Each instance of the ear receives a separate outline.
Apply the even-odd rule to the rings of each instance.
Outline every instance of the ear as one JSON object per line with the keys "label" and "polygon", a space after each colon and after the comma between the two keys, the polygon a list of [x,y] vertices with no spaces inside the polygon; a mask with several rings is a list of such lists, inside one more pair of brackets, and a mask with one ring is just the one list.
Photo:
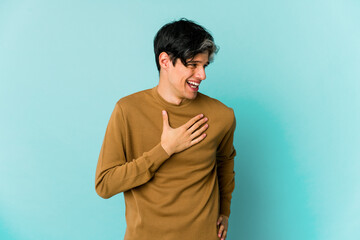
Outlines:
{"label": "ear", "polygon": [[170,65],[171,64],[172,64],[170,57],[166,52],[161,52],[159,56],[159,64],[162,69],[168,69]]}

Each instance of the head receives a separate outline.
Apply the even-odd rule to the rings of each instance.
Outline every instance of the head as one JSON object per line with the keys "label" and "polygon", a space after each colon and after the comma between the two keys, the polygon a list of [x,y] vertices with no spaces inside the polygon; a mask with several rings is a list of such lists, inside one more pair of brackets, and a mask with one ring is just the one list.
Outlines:
{"label": "head", "polygon": [[187,62],[195,57],[198,53],[208,53],[210,63],[213,59],[214,54],[218,52],[218,47],[215,45],[214,40],[210,33],[206,29],[192,21],[183,18],[178,21],[171,22],[163,26],[157,33],[154,39],[154,45],[155,59],[159,73],[161,68],[159,61],[159,55],[163,52],[168,54],[174,66],[179,58],[183,65],[187,66]]}
{"label": "head", "polygon": [[206,78],[205,72],[205,68],[213,59],[214,55],[218,49],[214,42],[213,37],[201,26],[191,21],[182,18],[181,20],[169,23],[162,27],[158,32],[154,40],[154,47],[156,62],[160,75],[160,79],[158,89],[159,93],[167,100],[172,103],[179,104],[185,99],[194,99],[197,95],[200,83]]}

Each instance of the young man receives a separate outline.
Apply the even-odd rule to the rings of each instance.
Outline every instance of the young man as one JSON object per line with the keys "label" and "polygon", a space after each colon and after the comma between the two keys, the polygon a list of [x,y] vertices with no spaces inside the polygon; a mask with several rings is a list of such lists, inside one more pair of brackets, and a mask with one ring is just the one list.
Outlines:
{"label": "young man", "polygon": [[[156,62],[160,74],[158,86],[124,97],[118,101],[110,118],[101,150],[96,171],[96,191],[102,198],[109,198],[124,191],[127,227],[125,235],[125,240],[150,240],[154,239],[175,240],[182,239],[211,240],[226,239],[230,209],[231,195],[234,188],[234,158],[236,153],[233,144],[235,121],[233,110],[216,100],[198,92],[199,86],[206,77],[205,70],[217,50],[212,37],[203,27],[184,19],[164,25],[154,38],[154,47]],[[220,81],[214,84],[222,85]]]}

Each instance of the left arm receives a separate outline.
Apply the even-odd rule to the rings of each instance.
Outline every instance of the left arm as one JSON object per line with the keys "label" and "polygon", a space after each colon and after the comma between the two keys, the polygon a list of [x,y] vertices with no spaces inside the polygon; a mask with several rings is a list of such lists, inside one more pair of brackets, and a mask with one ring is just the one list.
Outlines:
{"label": "left arm", "polygon": [[234,158],[236,154],[233,144],[234,133],[236,125],[235,117],[233,114],[233,120],[231,126],[220,144],[217,153],[217,172],[219,185],[220,197],[220,209],[219,218],[217,224],[219,227],[219,231],[218,235],[221,239],[225,239],[227,232],[228,224],[228,220],[230,213],[230,207],[232,195],[235,186],[234,175],[235,177],[234,166]]}

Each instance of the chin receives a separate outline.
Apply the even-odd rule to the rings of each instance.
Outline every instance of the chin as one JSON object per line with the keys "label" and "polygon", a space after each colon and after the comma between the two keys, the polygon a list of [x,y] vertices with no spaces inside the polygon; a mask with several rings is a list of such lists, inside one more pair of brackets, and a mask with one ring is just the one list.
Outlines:
{"label": "chin", "polygon": [[197,92],[193,93],[187,97],[187,99],[192,100],[196,98],[197,96]]}

